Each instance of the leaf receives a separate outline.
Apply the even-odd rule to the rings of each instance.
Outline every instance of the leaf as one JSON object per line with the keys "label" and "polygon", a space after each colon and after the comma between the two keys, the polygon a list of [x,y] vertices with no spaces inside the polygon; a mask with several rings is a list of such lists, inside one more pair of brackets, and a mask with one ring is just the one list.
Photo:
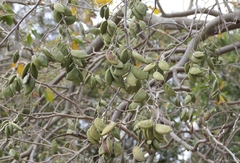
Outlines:
{"label": "leaf", "polygon": [[30,45],[31,45],[32,41],[32,38],[30,32],[27,36],[27,44]]}
{"label": "leaf", "polygon": [[54,98],[54,93],[53,92],[50,88],[46,88],[44,92],[44,95],[46,99],[48,102],[52,102]]}
{"label": "leaf", "polygon": [[17,72],[21,77],[23,69],[25,65],[23,64],[18,64],[17,71]]}

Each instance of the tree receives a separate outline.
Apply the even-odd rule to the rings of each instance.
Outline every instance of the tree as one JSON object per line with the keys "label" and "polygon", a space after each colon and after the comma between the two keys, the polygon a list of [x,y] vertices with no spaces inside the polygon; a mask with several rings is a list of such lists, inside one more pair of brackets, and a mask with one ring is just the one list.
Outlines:
{"label": "tree", "polygon": [[[1,126],[0,130],[1,148],[1,162],[137,162],[224,162],[239,162],[239,119],[238,108],[240,103],[239,98],[239,37],[240,19],[239,2],[230,1],[216,1],[214,5],[204,8],[200,7],[198,1],[191,0],[187,11],[172,13],[165,13],[160,1],[154,1],[153,7],[147,6],[144,1],[134,0],[119,2],[116,8],[112,9],[113,4],[107,0],[93,0],[78,1],[74,0],[53,2],[39,0],[34,2],[13,0],[4,0],[0,5],[1,36],[0,48],[1,54]],[[208,20],[209,15],[214,18]],[[97,20],[99,24],[93,23]]]}

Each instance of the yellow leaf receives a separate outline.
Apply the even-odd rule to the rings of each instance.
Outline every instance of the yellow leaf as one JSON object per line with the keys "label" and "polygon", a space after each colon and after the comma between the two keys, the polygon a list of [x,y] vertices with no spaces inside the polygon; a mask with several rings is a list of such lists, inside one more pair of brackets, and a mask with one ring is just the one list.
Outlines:
{"label": "yellow leaf", "polygon": [[76,15],[76,11],[77,12],[75,7],[72,7],[72,9],[71,7],[72,15]]}
{"label": "yellow leaf", "polygon": [[21,63],[19,65],[18,63],[17,72],[21,77],[23,69],[25,65]]}
{"label": "yellow leaf", "polygon": [[220,86],[219,87],[220,90],[222,90],[225,84],[225,81],[222,81]]}
{"label": "yellow leaf", "polygon": [[44,95],[46,99],[48,102],[52,102],[54,98],[54,94],[52,90],[50,88],[46,88],[44,91]]}
{"label": "yellow leaf", "polygon": [[100,5],[104,5],[110,2],[112,2],[112,0],[95,0],[96,4]]}
{"label": "yellow leaf", "polygon": [[[72,49],[74,50],[78,50],[78,46],[77,42],[73,40],[72,43]],[[75,32],[73,32],[73,35],[77,36],[77,33]]]}

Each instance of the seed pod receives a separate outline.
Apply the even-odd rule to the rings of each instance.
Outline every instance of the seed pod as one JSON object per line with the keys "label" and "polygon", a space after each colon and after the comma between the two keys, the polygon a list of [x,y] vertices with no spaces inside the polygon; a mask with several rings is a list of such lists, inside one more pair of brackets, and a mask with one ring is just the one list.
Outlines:
{"label": "seed pod", "polygon": [[99,132],[102,132],[103,130],[106,126],[104,122],[99,118],[97,117],[94,121],[94,125]]}
{"label": "seed pod", "polygon": [[94,140],[90,134],[90,130],[88,128],[87,133],[87,137],[89,141],[93,144],[98,144],[98,140],[97,142],[95,139]]}
{"label": "seed pod", "polygon": [[61,13],[55,10],[53,12],[53,17],[55,22],[58,23],[62,20],[62,16],[63,17]]}
{"label": "seed pod", "polygon": [[156,64],[157,63],[153,62],[151,63],[146,66],[144,66],[146,67],[142,70],[147,72],[153,69],[156,65]]}
{"label": "seed pod", "polygon": [[209,111],[205,112],[204,117],[204,121],[208,121],[209,120],[211,116],[211,112],[208,110]]}
{"label": "seed pod", "polygon": [[157,133],[155,129],[153,132],[154,136],[159,142],[163,142],[164,140],[164,135]]}
{"label": "seed pod", "polygon": [[168,134],[172,132],[172,128],[169,126],[160,124],[156,124],[156,127],[155,128],[157,133],[161,134],[165,135],[163,134]]}
{"label": "seed pod", "polygon": [[104,13],[107,7],[107,5],[105,5],[101,7],[100,11],[100,15],[103,19],[104,16]]}
{"label": "seed pod", "polygon": [[102,22],[100,26],[100,30],[101,34],[105,34],[107,32],[107,28],[108,24],[107,21],[103,21],[105,22]]}
{"label": "seed pod", "polygon": [[100,139],[100,134],[97,130],[93,124],[89,129],[90,130],[89,133],[94,140],[99,141]]}
{"label": "seed pod", "polygon": [[144,155],[144,154],[140,148],[139,146],[135,146],[133,149],[133,151],[132,151],[134,159],[138,161],[144,161],[145,160]]}
{"label": "seed pod", "polygon": [[195,58],[200,58],[204,57],[204,53],[199,51],[197,51],[192,54]]}
{"label": "seed pod", "polygon": [[170,67],[168,63],[166,61],[162,60],[160,60],[158,64],[158,67],[163,71],[169,71]]}
{"label": "seed pod", "polygon": [[184,108],[181,112],[180,116],[180,120],[183,121],[185,118],[187,114],[187,108]]}
{"label": "seed pod", "polygon": [[98,149],[98,153],[100,156],[106,153],[103,147],[104,146],[100,146],[99,151]]}
{"label": "seed pod", "polygon": [[203,58],[197,58],[193,56],[192,55],[191,60],[193,63],[198,63],[202,62]]}
{"label": "seed pod", "polygon": [[60,3],[59,4],[58,2],[54,4],[54,10],[61,13],[64,13],[64,5]]}
{"label": "seed pod", "polygon": [[103,136],[107,134],[113,130],[114,129],[116,124],[114,123],[116,122],[111,121],[103,130],[101,134],[101,136]]}
{"label": "seed pod", "polygon": [[190,68],[190,62],[186,62],[188,63],[185,63],[184,68],[185,73],[188,73]]}
{"label": "seed pod", "polygon": [[141,2],[137,1],[135,5],[135,8],[136,10],[139,14],[144,16],[144,14],[145,16],[148,9],[147,5]]}
{"label": "seed pod", "polygon": [[29,95],[27,94],[31,93],[35,86],[35,80],[30,74],[30,78],[29,81],[25,84],[23,86],[24,91],[24,95]]}
{"label": "seed pod", "polygon": [[4,130],[5,135],[8,139],[10,135],[9,125],[6,125],[4,129]]}
{"label": "seed pod", "polygon": [[157,71],[156,70],[153,74],[153,76],[156,80],[161,81],[163,81],[164,80],[164,76],[160,73]]}
{"label": "seed pod", "polygon": [[122,153],[122,147],[120,143],[116,141],[114,141],[114,153],[115,157],[117,157],[121,155]]}
{"label": "seed pod", "polygon": [[12,59],[13,57],[13,63],[15,63],[19,60],[20,54],[19,56],[19,51],[16,51],[13,55]]}
{"label": "seed pod", "polygon": [[158,150],[156,149],[160,149],[160,145],[157,139],[154,139],[152,142],[152,147],[153,145],[154,149]]}
{"label": "seed pod", "polygon": [[108,19],[109,17],[109,8],[107,7],[105,7],[104,14],[105,19]]}
{"label": "seed pod", "polygon": [[141,29],[144,30],[148,27],[147,26],[145,22],[141,20],[138,22]]}
{"label": "seed pod", "polygon": [[148,77],[148,72],[146,72],[135,66],[132,66],[132,70],[131,68],[132,72],[136,78],[142,80],[143,79],[147,79]]}
{"label": "seed pod", "polygon": [[30,67],[30,71],[32,75],[36,80],[38,76],[38,70],[34,64],[35,63],[31,63]]}
{"label": "seed pod", "polygon": [[28,62],[24,67],[22,71],[22,79],[26,76],[30,67],[30,62]]}
{"label": "seed pod", "polygon": [[127,63],[123,65],[123,68],[116,68],[113,73],[114,73],[115,76],[122,76],[126,74],[126,73],[130,71],[131,65],[130,63]]}
{"label": "seed pod", "polygon": [[5,121],[1,122],[0,130],[1,130],[6,127],[9,122],[9,120],[3,120]]}
{"label": "seed pod", "polygon": [[[153,128],[153,127],[148,129],[144,129],[144,130],[146,137],[147,140],[153,140],[154,139]],[[150,142],[150,144],[151,144],[151,143]]]}
{"label": "seed pod", "polygon": [[71,50],[71,55],[75,58],[80,59],[84,59],[90,56],[84,51],[82,50]]}
{"label": "seed pod", "polygon": [[201,72],[200,68],[196,67],[190,67],[189,72],[191,75],[197,75],[201,74]]}
{"label": "seed pod", "polygon": [[133,51],[132,53],[132,57],[136,60],[140,62],[147,63],[147,60],[141,55],[136,51]]}
{"label": "seed pod", "polygon": [[147,94],[144,90],[140,90],[135,94],[134,98],[134,102],[139,103],[144,102],[142,101],[146,100],[148,95]]}
{"label": "seed pod", "polygon": [[208,55],[207,57],[207,63],[209,67],[213,70],[214,70],[214,64],[212,60]]}
{"label": "seed pod", "polygon": [[126,83],[130,86],[136,86],[137,80],[137,79],[133,74],[132,72],[129,72],[126,79]]}
{"label": "seed pod", "polygon": [[120,55],[120,60],[123,61],[121,62],[125,64],[129,59],[130,57],[130,53],[127,48],[123,50]]}
{"label": "seed pod", "polygon": [[107,61],[108,59],[108,62],[112,63],[110,64],[117,65],[118,63],[118,58],[116,54],[112,51],[108,50],[110,51],[107,51],[106,56],[105,54]]}
{"label": "seed pod", "polygon": [[144,129],[149,129],[153,128],[153,121],[149,119],[150,120],[143,120],[139,122],[136,124],[139,128]]}
{"label": "seed pod", "polygon": [[110,71],[110,69],[106,69],[108,70],[105,72],[105,81],[107,85],[111,85],[113,80],[113,77]]}
{"label": "seed pod", "polygon": [[185,98],[184,101],[185,106],[186,105],[190,103],[192,100],[192,96],[188,94]]}
{"label": "seed pod", "polygon": [[13,127],[12,122],[9,122],[8,126],[9,130],[9,134],[10,136],[13,135]]}
{"label": "seed pod", "polygon": [[20,92],[22,88],[22,81],[19,76],[15,79],[17,82],[16,91]]}
{"label": "seed pod", "polygon": [[75,15],[71,15],[73,16],[68,16],[64,17],[64,20],[67,25],[70,25],[74,23],[77,19]]}
{"label": "seed pod", "polygon": [[136,8],[133,8],[132,11],[132,13],[137,19],[142,20],[143,20],[143,15],[142,15],[138,13]]}
{"label": "seed pod", "polygon": [[15,74],[11,76],[8,81],[8,85],[12,84],[12,83],[15,79],[17,76],[16,74]]}
{"label": "seed pod", "polygon": [[113,152],[113,148],[114,150],[113,145],[113,139],[112,141],[111,137],[107,137],[106,140],[107,149],[108,153],[107,151],[108,154],[109,152],[110,156]]}

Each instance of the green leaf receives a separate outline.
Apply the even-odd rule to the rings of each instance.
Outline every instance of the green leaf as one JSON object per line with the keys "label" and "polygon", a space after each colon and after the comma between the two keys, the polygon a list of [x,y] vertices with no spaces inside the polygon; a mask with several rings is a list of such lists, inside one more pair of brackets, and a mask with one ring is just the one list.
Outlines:
{"label": "green leaf", "polygon": [[53,92],[50,88],[46,88],[44,92],[44,95],[46,99],[48,102],[52,102],[54,98],[54,93]]}
{"label": "green leaf", "polygon": [[30,32],[27,36],[27,44],[30,45],[31,45],[32,41],[32,38]]}

